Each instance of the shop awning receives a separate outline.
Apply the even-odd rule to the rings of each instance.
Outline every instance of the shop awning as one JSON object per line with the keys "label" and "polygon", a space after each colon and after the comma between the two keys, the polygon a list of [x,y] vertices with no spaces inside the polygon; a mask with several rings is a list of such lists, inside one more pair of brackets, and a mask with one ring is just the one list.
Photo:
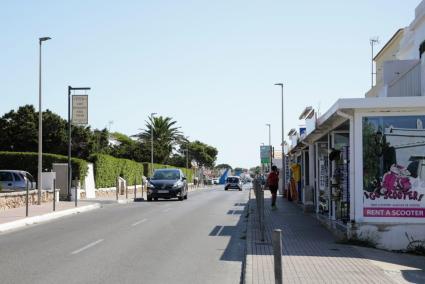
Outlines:
{"label": "shop awning", "polygon": [[307,135],[303,140],[304,143],[311,144],[320,139],[330,131],[345,122],[349,116],[353,116],[355,110],[374,112],[409,111],[421,111],[425,113],[425,97],[421,96],[422,97],[389,97],[367,98],[360,98],[340,99],[324,114],[317,119],[316,125],[316,129]]}

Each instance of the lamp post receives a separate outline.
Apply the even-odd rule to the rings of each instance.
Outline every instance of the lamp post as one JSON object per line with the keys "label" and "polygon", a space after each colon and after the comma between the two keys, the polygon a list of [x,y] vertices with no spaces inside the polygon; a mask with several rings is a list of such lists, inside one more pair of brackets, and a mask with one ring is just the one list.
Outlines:
{"label": "lamp post", "polygon": [[153,122],[154,116],[158,113],[151,113],[150,117],[151,119],[151,176],[153,173],[153,165],[154,161],[153,148],[153,136],[154,120]]}
{"label": "lamp post", "polygon": [[40,205],[41,203],[41,199],[42,179],[41,175],[42,173],[42,86],[41,82],[42,74],[42,65],[41,67],[42,59],[42,42],[52,39],[49,37],[42,37],[40,38],[39,39],[39,114],[38,137],[38,177],[37,175],[38,199],[37,204]]}
{"label": "lamp post", "polygon": [[270,169],[268,170],[271,170],[272,162],[272,154],[271,150],[272,152],[271,143],[271,125],[272,124],[268,123],[265,125],[268,127],[269,131],[269,148],[270,154],[269,152],[270,157],[269,155],[270,161]]}
{"label": "lamp post", "polygon": [[284,145],[285,147],[284,134],[284,100],[283,87],[283,83],[277,83],[274,85],[282,87],[281,88],[281,124],[282,132],[281,136],[282,156],[282,172],[283,182],[282,195],[283,193],[285,188],[286,182],[286,178],[285,159],[285,152]]}

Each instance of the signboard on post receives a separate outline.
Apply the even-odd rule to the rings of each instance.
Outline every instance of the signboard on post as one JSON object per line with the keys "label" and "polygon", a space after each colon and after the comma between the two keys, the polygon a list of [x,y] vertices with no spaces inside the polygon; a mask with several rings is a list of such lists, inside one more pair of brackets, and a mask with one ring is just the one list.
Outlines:
{"label": "signboard on post", "polygon": [[88,95],[73,95],[72,98],[72,124],[77,125],[87,125],[88,123]]}
{"label": "signboard on post", "polygon": [[268,164],[272,161],[270,161],[271,155],[271,146],[260,146],[260,153],[261,163],[264,164]]}

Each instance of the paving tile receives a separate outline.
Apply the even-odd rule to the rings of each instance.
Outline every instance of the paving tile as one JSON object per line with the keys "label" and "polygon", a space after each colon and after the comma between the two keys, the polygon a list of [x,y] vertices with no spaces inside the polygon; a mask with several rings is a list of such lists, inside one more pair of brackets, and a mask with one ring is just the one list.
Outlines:
{"label": "paving tile", "polygon": [[[272,230],[278,228],[282,230],[282,255],[284,283],[389,283],[407,283],[409,282],[398,281],[382,268],[375,265],[359,250],[353,246],[337,244],[335,237],[316,220],[313,216],[303,213],[297,205],[279,197],[277,202],[278,210],[274,211],[270,210],[270,193],[265,191],[265,241],[261,242],[261,237],[258,214],[256,204],[255,195],[251,193],[251,199],[249,203],[249,213],[247,235],[247,246],[246,271],[245,283],[274,283],[273,252],[271,242]],[[374,253],[369,250],[368,254]]]}

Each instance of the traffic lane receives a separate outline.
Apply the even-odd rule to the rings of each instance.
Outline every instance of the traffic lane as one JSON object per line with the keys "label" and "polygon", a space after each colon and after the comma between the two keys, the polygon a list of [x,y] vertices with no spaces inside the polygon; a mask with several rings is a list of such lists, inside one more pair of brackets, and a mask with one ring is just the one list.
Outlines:
{"label": "traffic lane", "polygon": [[[29,275],[33,275],[30,282],[44,283],[54,279],[51,283],[57,283],[58,278],[62,275],[67,275],[67,271],[76,271],[70,267],[78,263],[76,269],[82,278],[76,277],[74,272],[62,281],[81,283],[90,279],[96,282],[110,269],[105,269],[105,258],[112,262],[112,272],[120,262],[114,255],[120,251],[133,250],[133,246],[126,245],[125,238],[131,238],[127,241],[133,244],[140,242],[148,244],[151,237],[148,233],[161,230],[165,224],[172,228],[174,218],[169,218],[169,224],[163,221],[152,222],[158,226],[149,228],[143,227],[150,222],[149,214],[154,213],[154,217],[169,213],[166,207],[172,206],[188,209],[192,206],[195,210],[203,203],[195,202],[190,205],[181,207],[187,202],[153,202],[148,204],[151,211],[132,217],[128,214],[144,207],[136,203],[129,206],[111,208],[115,210],[105,210],[100,214],[91,215],[102,215],[101,220],[107,220],[109,230],[96,230],[100,224],[94,224],[85,229],[80,229],[85,225],[92,223],[93,218],[83,218],[84,223],[77,222],[72,218],[67,218],[72,224],[63,224],[63,222],[53,222],[45,225],[54,226],[60,224],[68,228],[66,239],[54,233],[54,238],[50,239],[44,234],[49,245],[47,247],[41,243],[32,242],[32,247],[23,248],[18,252],[10,246],[11,250],[9,261],[0,264],[4,282],[26,282],[29,278],[19,277],[20,263]],[[142,234],[132,235],[128,229],[129,226],[142,228]],[[208,192],[190,195],[198,196],[208,196]],[[45,232],[53,232],[42,225],[34,228],[44,227]],[[114,218],[118,216],[118,220],[111,222],[108,217]],[[78,255],[78,262],[69,256]],[[130,224],[124,220],[130,221],[139,220]],[[90,257],[94,252],[94,258],[90,262]],[[81,231],[87,235],[83,239]],[[159,234],[154,232],[153,239]],[[119,218],[122,214],[127,218]],[[160,252],[159,247],[154,253]],[[2,250],[2,256],[7,256]],[[86,268],[91,268],[83,274]],[[208,198],[201,198],[208,202]],[[98,275],[92,271],[99,271]],[[143,250],[138,257],[144,254]],[[13,239],[19,242],[18,238]],[[176,231],[171,234],[176,235]],[[100,226],[101,229],[106,226]]]}
{"label": "traffic lane", "polygon": [[[110,238],[107,245],[110,251],[102,250],[98,248],[81,255],[79,262],[72,270],[81,270],[81,262],[92,262],[99,258],[103,260],[101,264],[91,269],[91,274],[83,275],[74,283],[82,283],[88,280],[94,283],[132,283],[136,282],[151,283],[239,283],[245,246],[245,241],[243,237],[244,226],[240,220],[241,215],[229,214],[229,211],[242,210],[248,195],[239,192],[226,194],[222,192],[214,192],[209,195],[215,197],[196,201],[197,206],[181,206],[173,208],[174,211],[160,214],[153,220],[149,220],[139,227],[131,234],[123,234]],[[217,226],[221,228],[219,232],[215,230]],[[65,279],[69,278],[65,275],[61,275]]]}
{"label": "traffic lane", "polygon": [[[243,226],[239,226],[240,230],[234,229],[233,234],[229,235],[230,229],[223,229],[219,235],[210,235],[216,226],[236,227],[239,217],[233,214],[228,214],[229,210],[243,208],[247,197],[232,199],[228,197],[242,197],[243,193],[237,192],[223,195],[216,191],[186,206],[179,206],[172,209],[175,211],[158,214],[156,219],[146,221],[132,233],[122,232],[111,237],[103,243],[107,249],[96,247],[81,254],[77,262],[71,264],[68,271],[51,275],[51,278],[62,281],[73,279],[72,283],[133,283],[137,282],[150,283],[238,283],[240,279],[245,242],[239,233],[243,232]],[[73,275],[72,271],[79,271],[78,275]],[[89,266],[91,267],[89,271],[83,269]],[[88,264],[96,262],[95,266]],[[182,220],[181,216],[188,216]]]}
{"label": "traffic lane", "polygon": [[[101,239],[127,229],[129,224],[133,224],[143,218],[149,218],[155,215],[164,208],[175,202],[138,202],[127,205],[109,205],[95,211],[85,213],[71,216],[12,232],[7,233],[0,235],[0,254],[2,257],[0,260],[0,270],[2,276],[11,275],[13,281],[13,275],[18,275],[22,272],[21,267],[26,267],[26,271],[31,272],[37,276],[38,271],[37,266],[39,265],[44,268],[49,269],[44,263],[49,259],[63,261],[64,252],[73,250],[90,242]],[[193,197],[208,193],[205,191],[189,194]],[[179,201],[176,203],[183,203]]]}

